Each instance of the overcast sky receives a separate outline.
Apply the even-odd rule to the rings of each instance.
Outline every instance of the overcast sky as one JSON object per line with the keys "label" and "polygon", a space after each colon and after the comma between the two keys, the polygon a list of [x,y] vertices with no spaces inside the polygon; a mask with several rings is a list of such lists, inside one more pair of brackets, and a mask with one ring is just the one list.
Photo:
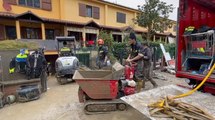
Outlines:
{"label": "overcast sky", "polygon": [[[122,5],[133,8],[137,9],[138,4],[139,5],[143,5],[145,2],[145,0],[105,0],[108,1]],[[174,8],[175,8],[173,13],[171,14],[170,15],[170,19],[175,20],[177,20],[177,8],[179,4],[179,0],[160,0],[166,2],[168,4],[173,4]]]}

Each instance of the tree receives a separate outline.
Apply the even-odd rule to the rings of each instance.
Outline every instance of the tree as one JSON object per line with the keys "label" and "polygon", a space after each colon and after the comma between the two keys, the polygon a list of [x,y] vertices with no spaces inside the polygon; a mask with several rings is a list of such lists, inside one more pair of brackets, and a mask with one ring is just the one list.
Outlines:
{"label": "tree", "polygon": [[149,39],[153,36],[152,35],[156,33],[156,31],[163,32],[167,27],[171,27],[173,23],[172,22],[172,21],[168,19],[169,15],[169,13],[173,12],[173,8],[174,9],[172,4],[168,5],[167,4],[166,2],[163,2],[159,0],[145,0],[145,4],[141,6],[139,4],[138,8],[139,12],[137,16],[134,20],[134,23],[140,25],[138,26],[144,27],[148,29],[148,31],[146,35],[147,40],[151,40]]}

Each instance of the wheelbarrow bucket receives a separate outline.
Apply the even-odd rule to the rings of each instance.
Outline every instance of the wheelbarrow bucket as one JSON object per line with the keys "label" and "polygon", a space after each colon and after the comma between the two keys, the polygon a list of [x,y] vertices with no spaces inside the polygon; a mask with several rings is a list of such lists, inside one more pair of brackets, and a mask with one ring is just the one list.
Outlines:
{"label": "wheelbarrow bucket", "polygon": [[92,99],[114,99],[117,97],[118,89],[118,79],[116,79],[116,75],[114,75],[112,71],[103,71],[99,70],[97,71],[79,71],[77,70],[74,75],[73,78],[80,87],[79,89],[81,89],[86,95]]}

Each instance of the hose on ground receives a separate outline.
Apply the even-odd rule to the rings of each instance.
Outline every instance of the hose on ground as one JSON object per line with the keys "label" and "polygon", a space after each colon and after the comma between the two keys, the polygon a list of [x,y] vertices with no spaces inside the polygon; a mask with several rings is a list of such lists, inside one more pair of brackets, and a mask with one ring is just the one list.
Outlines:
{"label": "hose on ground", "polygon": [[[208,73],[203,80],[198,86],[191,90],[185,93],[172,97],[172,99],[176,99],[188,96],[192,94],[200,88],[202,87],[202,86],[208,79],[214,70],[215,68],[215,64],[214,64]],[[150,106],[163,107],[165,102],[165,100],[159,100],[158,102],[148,105]]]}

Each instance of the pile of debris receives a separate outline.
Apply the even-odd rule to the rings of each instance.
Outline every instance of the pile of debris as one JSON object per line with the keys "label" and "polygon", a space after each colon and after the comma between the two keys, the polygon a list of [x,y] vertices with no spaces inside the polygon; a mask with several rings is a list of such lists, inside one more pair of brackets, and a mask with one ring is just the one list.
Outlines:
{"label": "pile of debris", "polygon": [[17,102],[21,103],[23,102],[27,102],[39,99],[41,94],[40,87],[39,85],[24,85],[20,86],[17,90],[16,88],[16,92],[12,94],[8,95],[9,94],[5,94],[2,92],[0,92],[0,108],[2,108],[6,105],[9,105]]}
{"label": "pile of debris", "polygon": [[[172,101],[172,99],[167,100],[169,99],[166,98],[166,100],[162,99],[165,96],[175,96],[180,95],[189,91],[191,90],[184,88],[183,88],[176,85],[169,85],[161,87],[145,91],[132,95],[126,96],[119,99],[121,99],[143,114],[147,117],[152,120],[169,120],[173,119],[172,115],[184,117],[184,119],[179,119],[182,120],[210,120],[215,120],[215,107],[214,109],[215,103],[215,96],[206,93],[196,92],[189,96],[177,99],[176,101]],[[163,102],[163,106],[155,105],[155,104],[153,105],[157,107],[148,107],[151,106],[153,102],[154,103],[162,103],[158,101],[165,101]],[[191,116],[194,116],[194,117],[198,117],[198,119],[194,119],[191,117],[191,119],[187,118]],[[179,118],[174,117],[177,119]]]}
{"label": "pile of debris", "polygon": [[8,105],[13,104],[16,100],[16,99],[15,95],[9,95],[5,97],[3,93],[1,91],[0,94],[0,108],[2,108],[6,105]]}
{"label": "pile of debris", "polygon": [[183,120],[214,120],[215,118],[205,111],[200,108],[197,107],[187,103],[179,101],[174,100],[168,97],[166,97],[164,102],[164,106],[159,108],[158,109],[157,105],[153,105],[153,104],[148,106],[149,108],[150,115],[153,117],[160,118],[169,118]]}

